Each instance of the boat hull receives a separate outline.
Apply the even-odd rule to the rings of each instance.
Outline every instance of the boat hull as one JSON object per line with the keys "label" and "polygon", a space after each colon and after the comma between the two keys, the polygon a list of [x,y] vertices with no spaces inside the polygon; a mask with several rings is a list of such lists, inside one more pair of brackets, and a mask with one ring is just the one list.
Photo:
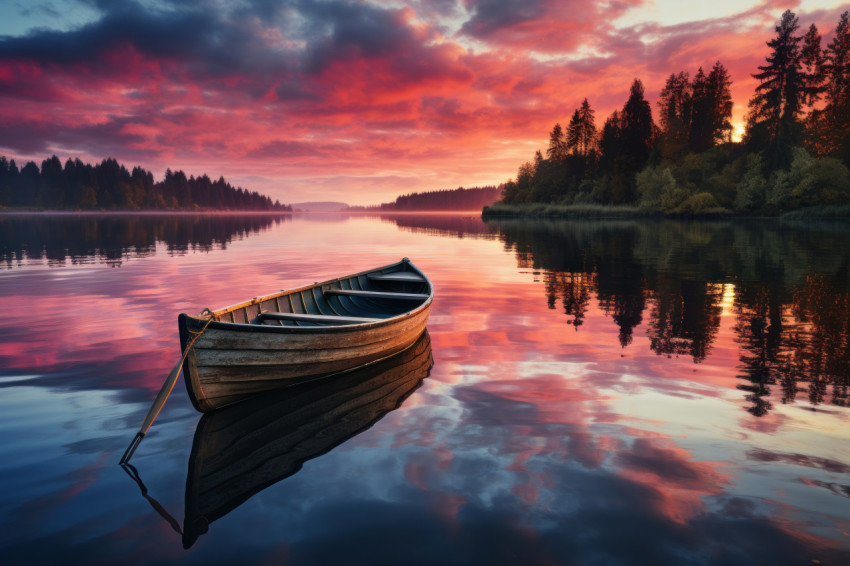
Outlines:
{"label": "boat hull", "polygon": [[[256,312],[241,306],[245,322],[226,322],[228,316],[219,314],[213,320],[181,314],[178,318],[182,348],[186,355],[183,370],[189,396],[196,409],[202,412],[209,412],[249,397],[280,388],[349,371],[392,356],[411,346],[424,333],[429,314],[432,297],[430,282],[422,275],[429,297],[407,312],[361,324],[343,324],[336,326],[273,326],[249,323],[249,317],[263,313],[263,304],[281,305],[280,297],[311,295],[347,279],[343,278],[255,300]],[[391,270],[396,266],[413,269],[410,263],[399,263],[366,273]],[[362,273],[348,277],[356,279],[365,277]]]}

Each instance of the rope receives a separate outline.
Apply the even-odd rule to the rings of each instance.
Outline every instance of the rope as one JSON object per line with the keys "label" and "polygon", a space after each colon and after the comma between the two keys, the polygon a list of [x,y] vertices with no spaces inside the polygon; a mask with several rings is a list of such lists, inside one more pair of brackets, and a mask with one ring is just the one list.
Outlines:
{"label": "rope", "polygon": [[135,436],[125,451],[119,463],[123,465],[127,463],[161,411],[165,403],[173,390],[175,384],[186,358],[194,343],[205,331],[214,318],[210,309],[204,309],[201,315],[209,317],[203,328],[199,332],[188,330],[188,333],[195,335],[187,345],[180,359],[170,372],[147,414],[140,429]]}

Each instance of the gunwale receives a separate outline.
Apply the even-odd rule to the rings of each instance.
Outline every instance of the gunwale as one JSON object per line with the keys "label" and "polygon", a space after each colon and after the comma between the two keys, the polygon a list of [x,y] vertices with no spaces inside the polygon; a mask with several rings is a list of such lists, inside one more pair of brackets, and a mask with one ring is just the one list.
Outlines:
{"label": "gunwale", "polygon": [[[289,289],[284,289],[278,292],[266,295],[254,297],[250,300],[237,303],[210,312],[214,319],[207,328],[213,328],[237,331],[279,333],[313,333],[342,332],[354,329],[361,329],[382,326],[397,320],[402,317],[416,314],[430,307],[433,300],[433,285],[426,275],[406,257],[401,261],[324,281]],[[224,315],[242,309],[255,306],[267,301],[321,287],[331,286],[336,283],[354,278],[367,276],[373,273],[390,269],[405,264],[410,267],[423,278],[423,282],[429,287],[428,298],[421,304],[415,308],[401,315],[375,321],[358,324],[318,326],[312,327],[263,326],[217,320]],[[182,314],[180,316],[201,321],[201,326],[206,325],[206,319]],[[181,335],[181,346],[185,349],[185,344]]]}

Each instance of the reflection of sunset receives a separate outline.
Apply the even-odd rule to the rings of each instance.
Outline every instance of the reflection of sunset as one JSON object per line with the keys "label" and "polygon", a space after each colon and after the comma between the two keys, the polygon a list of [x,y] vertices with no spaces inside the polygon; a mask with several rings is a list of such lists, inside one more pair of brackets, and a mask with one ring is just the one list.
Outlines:
{"label": "reflection of sunset", "polygon": [[[549,223],[485,222],[460,216],[371,218],[328,215],[246,227],[232,223],[209,232],[189,218],[135,226],[111,263],[100,250],[96,231],[65,226],[66,248],[81,251],[71,262],[57,240],[44,239],[45,257],[7,263],[1,271],[0,339],[0,425],[38,448],[4,442],[0,455],[27,473],[7,473],[10,507],[27,519],[13,526],[0,514],[0,527],[27,530],[54,541],[41,514],[64,526],[71,507],[99,516],[115,545],[135,549],[140,533],[162,544],[156,555],[181,561],[173,534],[134,487],[109,472],[177,355],[176,313],[226,305],[250,295],[290,287],[409,256],[432,279],[436,292],[429,325],[434,365],[428,378],[399,406],[335,448],[304,463],[301,471],[260,491],[209,527],[188,556],[201,559],[210,551],[229,558],[228,549],[272,557],[284,543],[295,561],[326,563],[341,536],[373,562],[390,541],[416,548],[429,563],[451,552],[496,563],[520,553],[532,563],[571,557],[580,562],[624,562],[641,551],[660,556],[658,563],[672,563],[683,554],[760,557],[771,548],[770,559],[846,557],[848,465],[846,387],[848,298],[844,231],[822,237],[815,255],[806,231],[759,229],[766,241],[752,244],[755,232],[740,224]],[[165,508],[181,510],[185,498],[182,489],[197,419],[179,386],[133,461]],[[26,461],[51,462],[51,485],[33,487],[37,469]],[[121,251],[138,246],[149,251],[144,257]],[[111,522],[115,506],[129,519]],[[696,248],[700,262],[682,254]]]}

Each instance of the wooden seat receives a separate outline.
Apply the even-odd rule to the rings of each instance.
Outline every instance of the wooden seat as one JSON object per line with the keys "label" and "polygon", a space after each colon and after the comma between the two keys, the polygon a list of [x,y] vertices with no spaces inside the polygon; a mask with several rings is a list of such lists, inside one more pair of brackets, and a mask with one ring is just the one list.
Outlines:
{"label": "wooden seat", "polygon": [[267,320],[289,321],[334,324],[358,324],[378,321],[383,319],[377,318],[357,317],[328,315],[293,313],[286,313],[266,312],[261,314],[253,321],[258,324],[262,324]]}
{"label": "wooden seat", "polygon": [[395,273],[377,274],[372,274],[368,275],[368,279],[376,281],[410,282],[425,282],[424,278],[417,274],[412,272],[393,272]]}
{"label": "wooden seat", "polygon": [[356,290],[334,289],[328,289],[324,291],[325,294],[377,299],[410,300],[420,301],[428,299],[430,295],[415,293],[400,293],[388,292],[366,291]]}

